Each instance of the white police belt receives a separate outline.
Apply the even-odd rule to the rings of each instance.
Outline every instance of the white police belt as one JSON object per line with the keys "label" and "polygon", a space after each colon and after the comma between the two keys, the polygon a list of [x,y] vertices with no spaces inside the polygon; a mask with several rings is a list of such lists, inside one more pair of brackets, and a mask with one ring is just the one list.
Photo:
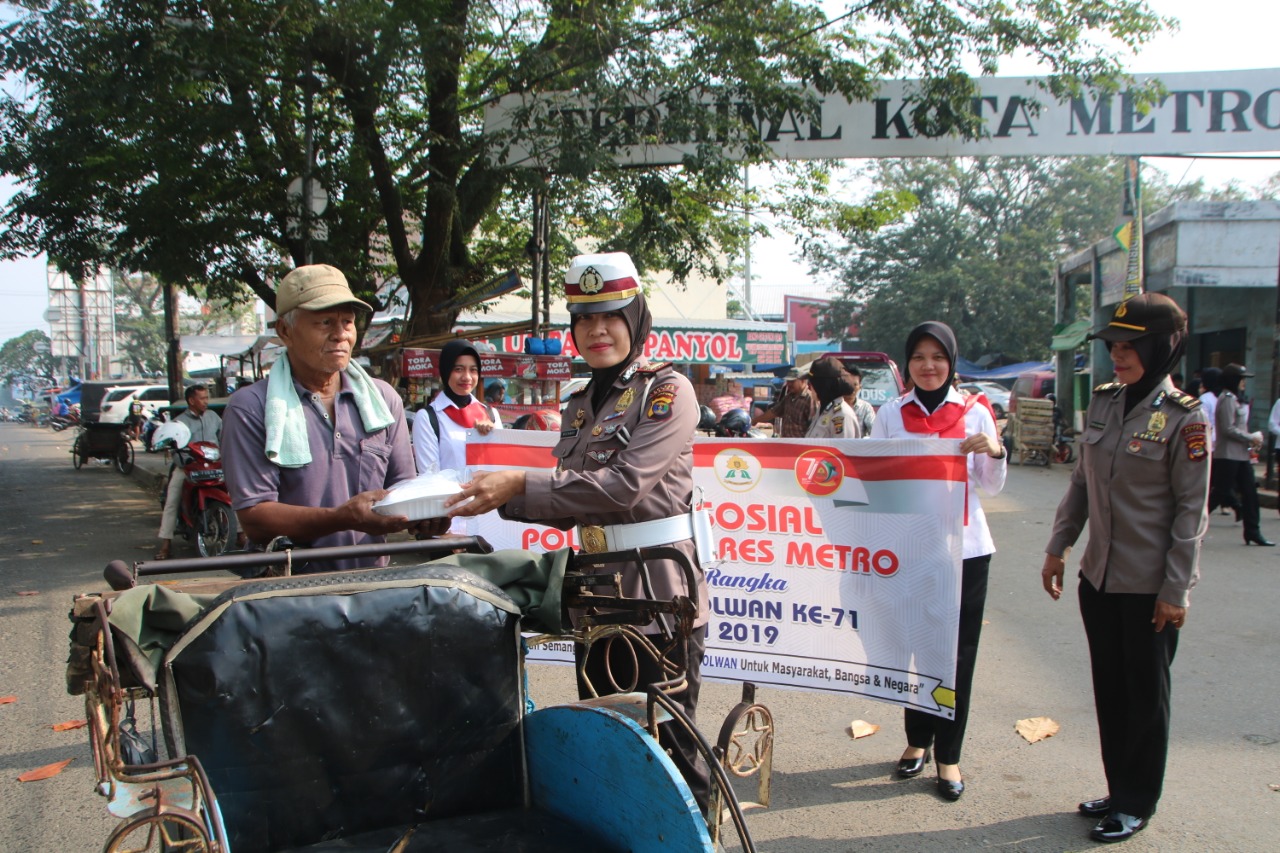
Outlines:
{"label": "white police belt", "polygon": [[689,512],[675,517],[629,524],[607,525],[580,525],[577,529],[581,550],[586,553],[614,552],[669,544],[690,539],[694,534],[693,518]]}

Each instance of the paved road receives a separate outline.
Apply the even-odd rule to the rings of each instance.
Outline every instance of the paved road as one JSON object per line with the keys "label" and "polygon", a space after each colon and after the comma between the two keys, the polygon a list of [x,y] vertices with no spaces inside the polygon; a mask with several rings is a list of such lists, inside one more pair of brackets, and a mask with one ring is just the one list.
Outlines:
{"label": "paved road", "polygon": [[[1082,630],[1072,601],[1051,602],[1039,587],[1038,571],[1052,511],[1066,484],[1066,469],[1012,468],[1005,494],[986,502],[997,544],[964,767],[970,789],[957,804],[939,801],[928,778],[899,782],[890,773],[901,748],[900,711],[867,701],[769,689],[760,696],[777,715],[779,725],[772,808],[748,818],[760,850],[817,853],[986,849],[1069,851],[1089,849],[1088,821],[1072,812],[1077,801],[1103,792]],[[144,558],[154,546],[157,506],[138,484],[105,467],[71,468],[68,435],[0,424],[0,682],[0,695],[18,695],[19,701],[0,709],[0,851],[89,851],[99,849],[112,823],[92,789],[92,771],[83,731],[53,733],[49,724],[83,716],[82,704],[63,690],[68,603],[75,592],[102,588],[100,569],[109,558]],[[1280,549],[1244,548],[1238,527],[1215,515],[1204,555],[1204,583],[1197,591],[1175,667],[1175,731],[1162,810],[1147,830],[1123,846],[1124,851],[1269,851],[1278,849],[1280,795],[1267,786],[1280,783],[1280,692],[1274,663],[1280,656],[1280,634],[1274,616],[1280,596]],[[531,680],[534,697],[542,705],[572,697],[567,668],[534,667]],[[728,685],[706,685],[701,727],[713,734],[738,693]],[[1018,718],[1048,715],[1063,725],[1058,736],[1031,746],[1013,732]],[[18,772],[65,758],[75,759],[62,775],[42,782],[18,784]],[[858,717],[882,725],[879,734],[854,742],[843,731]],[[1270,511],[1262,524],[1267,538],[1280,539],[1280,519]]]}

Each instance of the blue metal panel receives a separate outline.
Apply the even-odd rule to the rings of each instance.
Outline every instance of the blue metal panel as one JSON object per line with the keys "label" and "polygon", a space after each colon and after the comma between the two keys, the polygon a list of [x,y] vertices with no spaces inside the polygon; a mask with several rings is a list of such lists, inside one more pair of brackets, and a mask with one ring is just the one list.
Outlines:
{"label": "blue metal panel", "polygon": [[688,787],[657,741],[631,719],[604,708],[570,704],[540,710],[524,719],[531,791],[535,807],[579,825],[617,849],[640,853],[698,852],[714,853],[704,820]]}

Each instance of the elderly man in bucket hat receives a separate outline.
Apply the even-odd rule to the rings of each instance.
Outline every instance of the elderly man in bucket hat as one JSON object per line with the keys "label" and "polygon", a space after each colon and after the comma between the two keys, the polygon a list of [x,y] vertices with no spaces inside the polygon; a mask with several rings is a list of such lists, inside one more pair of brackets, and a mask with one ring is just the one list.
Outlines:
{"label": "elderly man in bucket hat", "polygon": [[[226,480],[240,524],[252,542],[263,545],[282,535],[299,544],[323,547],[384,541],[385,534],[409,528],[408,518],[376,514],[371,506],[386,494],[386,487],[416,475],[401,399],[387,383],[370,377],[351,359],[356,340],[356,312],[373,310],[353,294],[341,270],[317,263],[295,269],[283,278],[276,293],[276,331],[287,351],[274,363],[268,380],[242,388],[231,397],[224,414],[223,457]],[[303,572],[334,571],[369,565],[367,559],[308,563]],[[429,528],[438,533],[439,521]]]}

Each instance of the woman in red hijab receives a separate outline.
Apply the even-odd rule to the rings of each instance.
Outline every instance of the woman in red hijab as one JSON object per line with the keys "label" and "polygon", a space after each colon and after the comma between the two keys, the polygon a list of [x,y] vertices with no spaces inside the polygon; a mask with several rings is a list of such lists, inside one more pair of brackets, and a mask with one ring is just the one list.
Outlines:
{"label": "woman in red hijab", "polygon": [[1001,443],[993,412],[982,395],[966,396],[953,387],[957,347],[953,331],[945,323],[931,321],[920,324],[909,334],[906,349],[908,372],[913,388],[900,398],[880,406],[870,438],[930,438],[961,439],[960,450],[967,454],[968,471],[955,688],[955,717],[951,720],[911,709],[904,710],[908,745],[896,767],[899,778],[910,778],[920,774],[929,760],[930,747],[935,751],[938,793],[946,800],[958,800],[966,789],[959,767],[986,594],[990,558],[995,549],[977,494],[980,487],[988,496],[1000,493],[1006,476],[1005,451]]}

